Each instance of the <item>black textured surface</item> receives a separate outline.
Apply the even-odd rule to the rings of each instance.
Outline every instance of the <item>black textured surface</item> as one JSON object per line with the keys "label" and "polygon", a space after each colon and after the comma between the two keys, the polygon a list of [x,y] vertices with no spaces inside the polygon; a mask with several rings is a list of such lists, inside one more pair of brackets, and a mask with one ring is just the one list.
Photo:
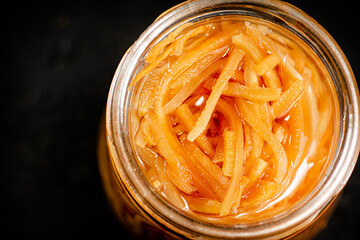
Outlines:
{"label": "black textured surface", "polygon": [[[89,4],[55,2],[38,4],[30,3],[21,4],[15,3],[2,9],[2,39],[6,41],[2,46],[2,54],[1,135],[3,139],[3,155],[0,167],[2,236],[13,237],[62,238],[100,236],[105,237],[126,236],[109,209],[102,187],[98,171],[96,155],[96,146],[98,126],[112,77],[123,54],[139,35],[160,13],[180,1],[135,1]],[[341,5],[337,2],[317,1],[315,5],[290,1],[313,17],[329,31],[345,52],[353,68],[355,75],[359,77],[360,57],[359,51],[357,6],[355,2]],[[327,229],[320,234],[316,239],[355,239],[358,228],[360,213],[360,171],[358,163]]]}

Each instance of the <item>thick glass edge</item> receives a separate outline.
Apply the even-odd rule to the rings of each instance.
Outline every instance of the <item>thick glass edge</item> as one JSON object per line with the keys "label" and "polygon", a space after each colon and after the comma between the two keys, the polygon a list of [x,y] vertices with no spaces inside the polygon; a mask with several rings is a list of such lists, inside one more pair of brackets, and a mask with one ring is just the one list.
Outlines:
{"label": "thick glass edge", "polygon": [[[215,6],[213,4],[230,4],[239,3],[259,5],[272,8],[278,7],[282,9],[282,15],[291,14],[297,18],[303,20],[304,16],[308,18],[302,11],[291,7],[289,4],[277,1],[270,2],[266,1],[205,1],[193,0],[174,7],[169,11],[159,17],[139,38],[134,44],[136,51],[129,50],[124,56],[115,73],[108,100],[107,119],[115,119],[120,120],[115,122],[107,123],[108,140],[113,145],[115,154],[121,153],[117,160],[124,157],[126,158],[134,154],[127,152],[129,148],[123,147],[130,144],[126,138],[128,132],[121,127],[121,123],[126,125],[125,112],[119,108],[114,100],[114,96],[123,99],[128,99],[125,104],[129,105],[129,97],[131,92],[127,90],[127,85],[126,81],[117,81],[120,79],[131,79],[130,72],[124,73],[123,69],[130,69],[135,66],[135,60],[140,58],[141,53],[146,50],[146,46],[151,42],[154,37],[154,31],[172,20],[173,15],[181,13],[182,16],[186,16],[186,12],[187,4],[193,4],[192,9]],[[327,192],[340,192],[347,181],[355,165],[357,156],[359,149],[359,113],[358,109],[359,101],[359,95],[355,79],[350,66],[340,48],[326,31],[310,19],[306,23],[317,32],[323,34],[322,38],[332,40],[328,43],[326,41],[326,47],[333,55],[343,76],[343,82],[340,83],[348,92],[344,100],[346,114],[345,129],[352,129],[352,131],[347,131],[343,137],[343,143],[344,147],[339,154],[341,158],[338,163],[345,163],[349,166],[346,173],[340,171],[339,167],[334,166],[334,168],[339,170],[332,175],[334,179],[330,177],[325,185],[328,184]],[[272,226],[272,232],[277,229],[279,232],[284,229],[301,221],[304,216],[311,216],[315,211],[316,202],[320,200],[315,198],[310,202],[314,202],[314,206],[303,210],[301,215],[296,218],[292,218],[292,223],[282,224],[278,224],[277,227]],[[183,216],[179,219],[173,217],[172,222],[175,226],[178,221],[184,222]],[[333,190],[330,185],[332,181],[341,183]],[[188,221],[185,227],[194,227],[194,221]],[[215,236],[219,232],[210,231],[209,234]],[[174,210],[167,205],[166,210],[169,211]],[[251,233],[247,231],[246,236],[250,238]],[[215,226],[210,225],[208,231]],[[200,225],[201,230],[206,226]],[[128,184],[142,184],[138,182]],[[244,236],[245,232],[237,236]],[[339,180],[339,175],[344,176]],[[230,235],[224,233],[222,236]],[[116,81],[120,84],[116,86]],[[262,233],[266,234],[267,230]],[[141,40],[141,44],[137,43]],[[132,57],[133,61],[129,61]],[[329,197],[328,201],[332,201]],[[345,79],[349,80],[346,83]]]}

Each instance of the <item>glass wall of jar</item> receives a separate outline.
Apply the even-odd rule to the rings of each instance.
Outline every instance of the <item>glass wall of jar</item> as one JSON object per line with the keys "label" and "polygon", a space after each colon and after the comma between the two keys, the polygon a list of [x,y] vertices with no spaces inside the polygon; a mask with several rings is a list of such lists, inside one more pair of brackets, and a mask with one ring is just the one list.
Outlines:
{"label": "glass wall of jar", "polygon": [[[121,222],[134,232],[143,237],[156,237],[158,231],[163,239],[163,233],[170,237],[178,238],[205,239],[279,239],[284,238],[307,239],[313,236],[324,227],[335,205],[337,198],[344,187],[355,165],[359,151],[359,95],[355,79],[350,66],[340,48],[332,38],[321,26],[299,9],[280,1],[258,1],[194,0],[182,3],[170,9],[157,18],[155,22],[144,31],[123,57],[115,73],[109,93],[104,127],[101,131],[99,145],[99,165],[105,188],[110,201]],[[194,25],[228,20],[238,20],[265,25],[291,39],[304,49],[308,54],[314,58],[324,74],[324,78],[333,102],[336,121],[334,133],[335,144],[330,153],[332,157],[321,177],[310,191],[292,206],[273,216],[249,222],[227,223],[216,223],[199,218],[175,207],[159,194],[146,179],[142,172],[133,137],[137,122],[134,113],[135,95],[141,84],[129,89],[130,83],[146,64],[145,59],[150,49],[176,29],[188,23]]]}

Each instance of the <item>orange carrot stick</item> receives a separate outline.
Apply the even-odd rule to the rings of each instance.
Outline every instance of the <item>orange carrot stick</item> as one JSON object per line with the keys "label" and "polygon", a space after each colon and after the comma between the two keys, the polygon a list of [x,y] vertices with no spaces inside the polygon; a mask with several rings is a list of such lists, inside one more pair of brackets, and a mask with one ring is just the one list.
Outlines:
{"label": "orange carrot stick", "polygon": [[222,205],[220,212],[220,216],[228,215],[230,213],[232,206],[239,206],[240,204],[241,193],[239,194],[240,189],[239,188],[243,174],[243,165],[245,157],[244,144],[244,138],[242,122],[240,120],[237,131],[236,146],[236,156],[233,176],[231,177],[230,184],[226,192]]}
{"label": "orange carrot stick", "polygon": [[223,67],[225,60],[226,59],[221,59],[208,67],[202,72],[198,74],[198,75],[191,79],[191,81],[184,85],[174,97],[165,105],[163,109],[165,113],[170,113],[172,112],[190,96],[202,83],[209,78],[215,73],[219,71]]}
{"label": "orange carrot stick", "polygon": [[303,111],[301,105],[297,104],[290,110],[290,117],[288,121],[289,130],[291,139],[291,143],[287,149],[287,153],[289,161],[294,165],[298,163],[303,154],[304,150],[305,138],[305,129]]}
{"label": "orange carrot stick", "polygon": [[279,140],[276,137],[268,128],[265,124],[256,113],[256,112],[252,104],[239,99],[236,99],[236,105],[240,112],[240,114],[247,123],[253,128],[257,135],[261,137],[265,141],[269,144],[275,156],[275,160],[274,165],[276,169],[276,175],[274,180],[278,183],[282,183],[286,176],[287,168],[288,165],[287,158],[285,151]]}
{"label": "orange carrot stick", "polygon": [[233,130],[229,129],[225,129],[223,133],[223,139],[224,145],[223,143],[224,149],[224,160],[222,168],[222,171],[224,175],[229,177],[233,176],[235,163],[236,153],[236,132]]}
{"label": "orange carrot stick", "polygon": [[222,95],[231,97],[235,97],[242,98],[254,101],[275,101],[279,99],[280,99],[281,89],[282,88],[270,88],[254,87],[250,87],[234,82],[229,82],[225,88],[222,94]]}
{"label": "orange carrot stick", "polygon": [[194,127],[189,133],[187,137],[189,141],[194,141],[205,129],[209,121],[219,99],[226,85],[233,74],[237,66],[242,58],[244,54],[240,49],[234,48],[230,54],[226,63],[219,77],[216,82],[214,87],[207,101],[204,109],[200,116],[196,122]]}
{"label": "orange carrot stick", "polygon": [[145,116],[145,117],[149,122],[153,136],[160,153],[165,159],[173,171],[173,174],[177,176],[176,179],[180,181],[175,182],[173,178],[172,180],[179,189],[188,194],[192,193],[197,189],[191,184],[192,180],[191,175],[189,170],[181,154],[181,146],[177,139],[175,135],[171,132],[169,124],[165,124],[161,125],[157,116],[153,111],[149,111]]}
{"label": "orange carrot stick", "polygon": [[[187,104],[182,104],[175,110],[175,114],[178,118],[180,122],[185,128],[185,129],[188,133],[191,130],[195,123],[195,121],[194,117]],[[196,142],[202,150],[210,156],[213,156],[214,152],[213,146],[207,137],[203,132],[196,140]]]}
{"label": "orange carrot stick", "polygon": [[271,107],[274,117],[277,118],[282,117],[290,108],[292,106],[296,103],[297,98],[299,97],[303,90],[303,82],[301,81],[296,81],[291,87],[282,94],[278,100],[273,103]]}
{"label": "orange carrot stick", "polygon": [[226,45],[229,41],[231,37],[231,33],[237,33],[240,31],[238,25],[233,25],[227,29],[213,35],[203,42],[197,47],[180,56],[172,65],[165,75],[158,84],[156,91],[158,95],[155,101],[155,110],[159,116],[164,115],[163,107],[165,103],[167,94],[170,87],[170,84],[175,77],[194,63],[210,52],[214,51],[214,50]]}

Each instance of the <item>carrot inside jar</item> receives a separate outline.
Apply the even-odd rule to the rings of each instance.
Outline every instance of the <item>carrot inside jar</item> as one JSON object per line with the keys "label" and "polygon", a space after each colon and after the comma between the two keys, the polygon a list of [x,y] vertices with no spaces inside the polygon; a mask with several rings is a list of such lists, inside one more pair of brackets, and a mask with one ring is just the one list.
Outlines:
{"label": "carrot inside jar", "polygon": [[287,210],[313,190],[327,168],[333,156],[338,133],[336,99],[329,75],[317,57],[297,39],[268,24],[232,19],[194,25],[187,23],[176,29],[151,49],[146,56],[146,65],[136,76],[130,86],[138,85],[135,94],[135,102],[132,114],[133,136],[140,167],[148,181],[161,195],[178,208],[205,220],[227,223],[243,223],[261,220]]}

